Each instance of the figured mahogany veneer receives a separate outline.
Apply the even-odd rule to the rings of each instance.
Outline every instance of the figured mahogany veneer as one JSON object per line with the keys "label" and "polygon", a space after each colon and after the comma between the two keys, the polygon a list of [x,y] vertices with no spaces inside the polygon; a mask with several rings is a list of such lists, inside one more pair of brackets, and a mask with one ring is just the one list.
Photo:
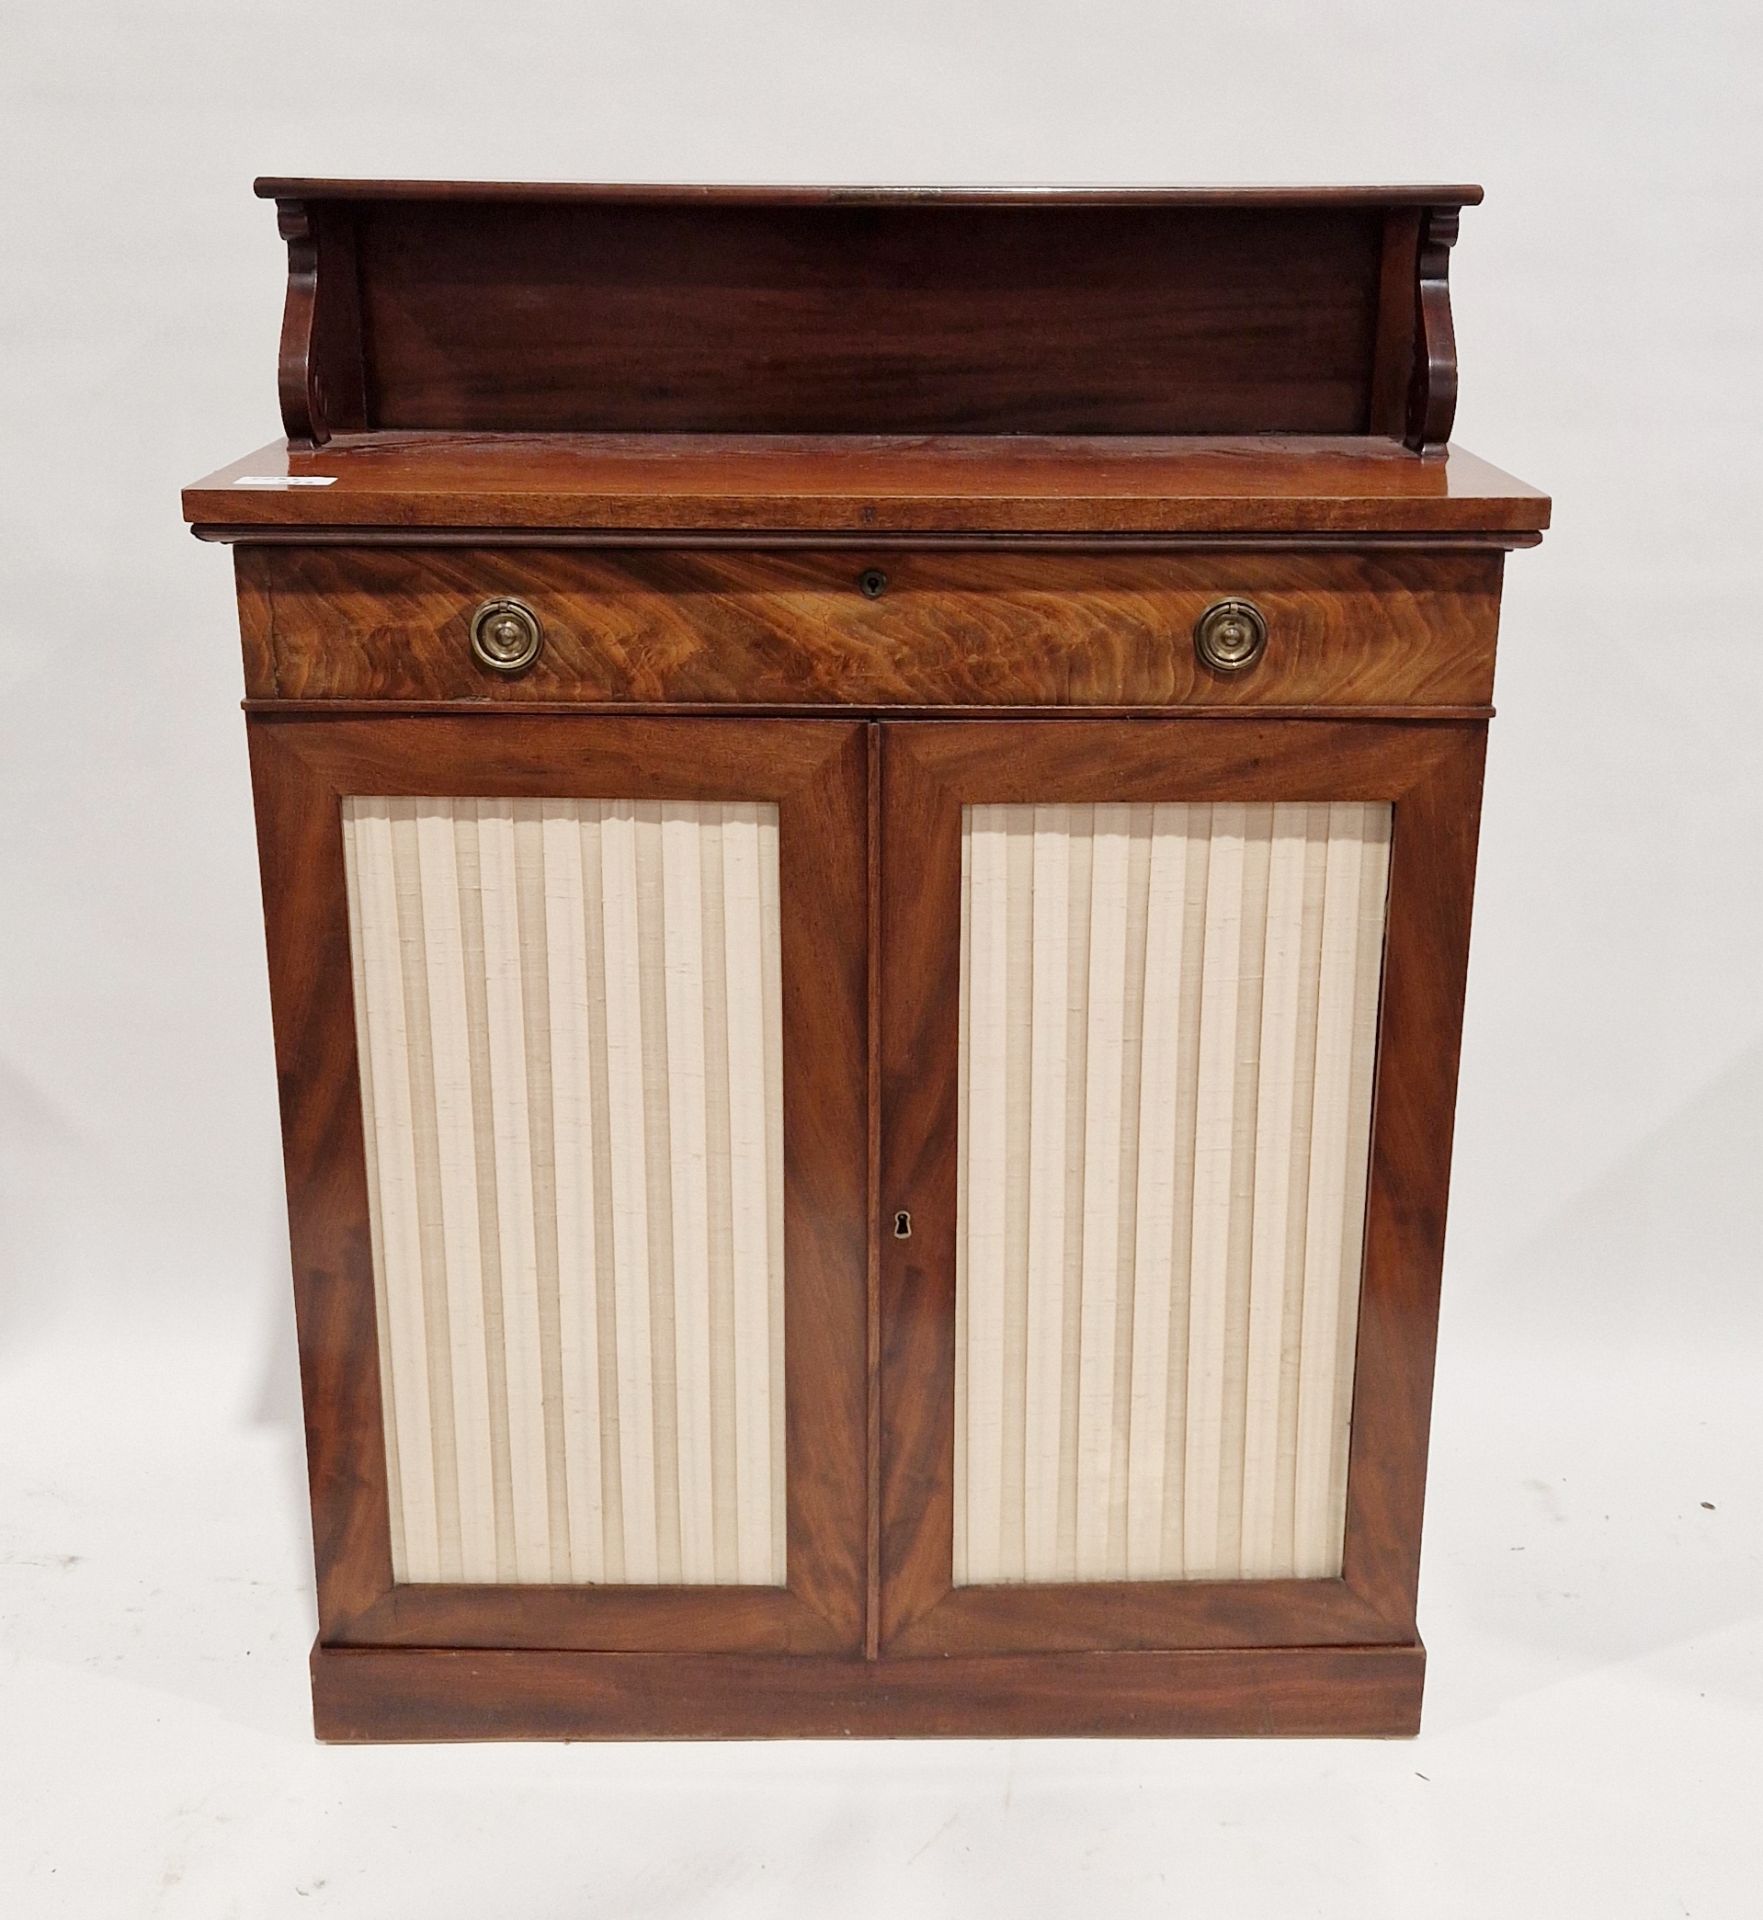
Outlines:
{"label": "figured mahogany veneer", "polygon": [[639,539],[674,544],[750,543],[763,534],[823,542],[985,546],[1020,537],[1041,544],[1392,544],[1530,546],[1548,523],[1548,498],[1459,447],[1418,459],[1394,439],[1281,435],[1220,437],[874,436],[386,433],[338,435],[316,451],[278,443],[240,459],[185,490],[185,514],[202,538],[245,541],[482,543],[496,541],[604,544]]}
{"label": "figured mahogany veneer", "polygon": [[[1425,1669],[1414,1609],[1481,779],[1505,553],[1541,538],[1549,500],[1448,441],[1459,379],[1447,272],[1471,186],[1153,189],[602,187],[265,180],[289,254],[278,376],[286,436],[185,490],[197,536],[234,545],[268,941],[318,1578],[315,1721],[324,1739],[1412,1733]],[[1082,817],[1043,893],[1037,835],[971,863],[1001,939],[985,1005],[1018,1005],[1050,937],[1038,1016],[1083,1080],[1081,1154],[1042,1127],[1036,1165],[1112,1165],[1133,1088],[1177,1086],[1141,1215],[1138,1169],[1064,1215],[1060,1300],[1074,1300],[1150,1219],[1171,1337],[1164,1393],[1116,1371],[1111,1406],[1174,1405],[1208,1355],[1298,1351],[1250,1256],[1259,1225],[1319,1206],[1295,1088],[1324,1042],[1279,997],[1353,888],[1285,846],[1279,914],[1246,877],[1272,844],[1242,821],[1372,808],[1389,833],[1381,957],[1370,1128],[1353,1149],[1366,1192],[1358,1305],[1326,1350],[1352,1406],[1344,1494],[1311,1577],[956,1581],[958,1318],[972,1283],[963,1101],[992,1089],[1008,1249],[1025,1245],[1026,1183],[1011,1172],[1023,1047],[991,1045],[989,1077],[962,1076],[964,810],[996,806]],[[543,1415],[548,1348],[520,1375],[495,1308],[511,1284],[539,1342],[561,1336],[564,1278],[690,1314],[690,1270],[644,1294],[618,1234],[671,1219],[670,1153],[687,1155],[689,1195],[710,1149],[669,1116],[697,1112],[698,1029],[692,955],[726,934],[724,862],[682,849],[680,800],[776,808],[779,886],[784,1585],[498,1582],[394,1577],[397,1367],[381,1367],[375,1185],[398,1154],[401,1081],[451,1105],[449,1169],[400,1194],[404,1269],[445,1353]],[[620,886],[575,885],[606,841],[517,841],[486,891],[480,847],[447,824],[507,800],[609,803],[656,842]],[[559,1181],[599,1182],[612,1130],[571,1092],[680,1038],[681,1099],[623,1107],[626,1180],[642,1132],[645,1206],[611,1201],[561,1260]],[[351,797],[401,833],[373,904],[382,1046],[364,1135],[342,814]],[[525,1427],[528,1503],[596,1485],[580,1459],[619,1460],[612,1414]],[[1127,808],[1195,810],[1179,885],[1120,887]],[[507,595],[529,603],[545,631],[537,661],[510,678],[472,657],[473,609]],[[1240,674],[1201,665],[1194,625],[1217,600],[1248,600],[1266,623],[1266,651]],[[1158,1001],[1162,1080],[1128,1072],[1150,1020],[1154,910],[1193,1017]],[[540,1001],[602,1048],[556,1075]],[[1317,1244],[1342,1252],[1355,1231],[1343,1180],[1321,1195]],[[606,1009],[606,899],[620,905],[621,1022]],[[447,1236],[449,1179],[498,1230]],[[1208,1154],[1206,1212],[1162,1173]],[[1234,1456],[1194,1419],[1184,1475]],[[509,1517],[493,1440],[480,1536]],[[1200,1407],[1255,1393],[1222,1359]],[[1144,994],[1097,995],[1134,950]]]}
{"label": "figured mahogany veneer", "polygon": [[[249,635],[247,691],[253,698],[735,706],[1483,706],[1491,697],[1501,560],[1499,552],[1059,554],[909,552],[885,555],[886,589],[866,597],[862,555],[823,553],[259,547],[237,549],[240,596]],[[534,666],[514,679],[483,668],[469,650],[469,618],[482,601],[506,593],[525,599],[542,620],[546,641]],[[1250,595],[1269,621],[1268,653],[1248,674],[1217,674],[1197,659],[1192,630],[1207,605],[1230,595]]]}

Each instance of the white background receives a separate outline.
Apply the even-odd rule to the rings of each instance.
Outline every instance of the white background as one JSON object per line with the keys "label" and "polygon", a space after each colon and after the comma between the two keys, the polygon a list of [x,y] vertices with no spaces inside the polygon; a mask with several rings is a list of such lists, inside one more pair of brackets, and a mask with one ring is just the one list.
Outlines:
{"label": "white background", "polygon": [[[1763,775],[1759,775],[1763,20],[1754,4],[1373,0],[1321,5],[642,0],[607,4],[10,0],[0,24],[0,1474],[0,1911],[10,1916],[894,1914],[1755,1915],[1763,1882],[1763,1171]],[[1452,268],[1464,384],[1457,439],[1556,494],[1557,531],[1510,563],[1470,991],[1421,1623],[1433,1650],[1425,1731],[1417,1743],[319,1749],[309,1740],[303,1663],[313,1614],[265,995],[229,563],[180,529],[177,487],[275,435],[274,357],[285,260],[255,172],[505,178],[922,181],[1483,180]]]}

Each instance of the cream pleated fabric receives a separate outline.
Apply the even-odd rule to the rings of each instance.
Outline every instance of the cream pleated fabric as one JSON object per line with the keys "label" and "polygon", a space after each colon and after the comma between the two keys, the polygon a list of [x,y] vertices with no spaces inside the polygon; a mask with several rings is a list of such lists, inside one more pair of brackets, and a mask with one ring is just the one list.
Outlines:
{"label": "cream pleated fabric", "polygon": [[733,803],[348,798],[343,813],[396,1577],[409,1582],[782,1584],[784,1579],[781,1001],[776,807]]}
{"label": "cream pleated fabric", "polygon": [[1357,804],[972,806],[964,813],[955,1575],[957,1583],[1330,1576],[1339,1572],[1391,817],[1388,805]]}

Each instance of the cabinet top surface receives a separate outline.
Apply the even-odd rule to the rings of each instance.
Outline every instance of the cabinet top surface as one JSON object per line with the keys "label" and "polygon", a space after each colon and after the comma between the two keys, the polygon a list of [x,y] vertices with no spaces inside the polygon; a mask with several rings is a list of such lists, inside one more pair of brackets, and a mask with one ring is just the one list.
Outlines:
{"label": "cabinet top surface", "polygon": [[809,436],[672,434],[465,434],[438,432],[339,436],[311,451],[274,443],[189,486],[183,497],[185,518],[207,533],[250,539],[280,529],[523,529],[746,533],[1227,534],[1486,533],[1524,542],[1549,524],[1548,498],[1461,448],[1422,458],[1389,439],[1314,437]]}

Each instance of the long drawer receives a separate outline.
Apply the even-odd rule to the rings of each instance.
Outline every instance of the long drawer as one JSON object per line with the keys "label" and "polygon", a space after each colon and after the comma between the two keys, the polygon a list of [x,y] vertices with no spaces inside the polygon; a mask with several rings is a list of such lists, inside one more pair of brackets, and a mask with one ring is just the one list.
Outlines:
{"label": "long drawer", "polygon": [[[1187,551],[1175,553],[728,550],[244,545],[236,549],[249,695],[262,699],[816,707],[1452,707],[1490,700],[1502,555],[1495,551]],[[536,616],[543,638],[532,664],[512,675],[484,665],[472,650],[472,616],[487,600],[515,598]],[[1249,601],[1265,620],[1265,646],[1249,667],[1219,672],[1198,657],[1194,631],[1209,608],[1226,599]]]}

